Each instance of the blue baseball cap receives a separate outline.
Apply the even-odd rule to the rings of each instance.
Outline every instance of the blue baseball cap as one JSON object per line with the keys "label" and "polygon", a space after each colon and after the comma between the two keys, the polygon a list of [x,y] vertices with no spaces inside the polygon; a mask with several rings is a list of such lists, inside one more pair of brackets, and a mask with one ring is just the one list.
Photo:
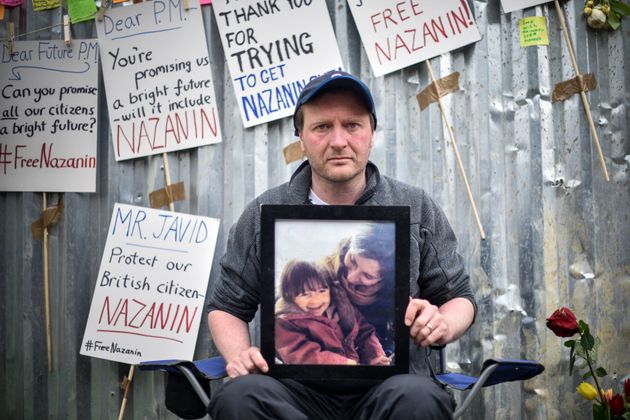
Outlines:
{"label": "blue baseball cap", "polygon": [[374,100],[368,87],[358,78],[346,72],[339,70],[334,70],[325,73],[313,79],[303,88],[297,101],[293,117],[293,121],[295,130],[295,136],[299,136],[298,128],[296,122],[296,115],[299,109],[305,104],[319,95],[327,92],[339,89],[347,89],[355,92],[362,100],[369,111],[373,120],[374,128],[376,128],[377,117],[376,119]]}

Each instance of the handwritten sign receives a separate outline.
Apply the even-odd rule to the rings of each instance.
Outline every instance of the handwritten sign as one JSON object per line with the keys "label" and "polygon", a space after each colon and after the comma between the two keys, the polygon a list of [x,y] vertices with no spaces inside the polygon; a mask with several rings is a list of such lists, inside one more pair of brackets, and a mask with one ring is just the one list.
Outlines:
{"label": "handwritten sign", "polygon": [[415,0],[383,0],[377,1],[349,0],[351,10],[374,74],[380,76],[400,69],[475,42],[481,38],[475,23],[474,18],[466,0],[445,0],[434,2]]}
{"label": "handwritten sign", "polygon": [[81,354],[135,365],[141,361],[163,359],[181,359],[192,360],[201,317],[205,315],[204,306],[206,290],[219,228],[219,220],[210,218],[145,208],[117,203],[114,208],[81,348]]}
{"label": "handwritten sign", "polygon": [[547,3],[551,0],[501,0],[501,3],[504,14],[505,13],[523,9],[545,3]]}
{"label": "handwritten sign", "polygon": [[109,9],[101,23],[96,20],[109,113],[115,160],[122,160],[216,143],[222,141],[211,69],[199,5],[192,5],[188,11],[183,10],[182,0],[155,0],[129,6]]}
{"label": "handwritten sign", "polygon": [[325,2],[320,0],[255,0],[239,1],[215,0],[212,4],[244,126],[248,127],[282,118],[293,114],[297,99],[304,86],[313,78],[329,70],[341,69],[342,61]]}
{"label": "handwritten sign", "polygon": [[45,191],[94,192],[96,188],[98,95],[98,46],[95,40],[76,40],[69,48],[61,41],[20,41],[14,43],[14,52],[10,54],[6,43],[2,43],[0,57],[0,179],[0,191]]}
{"label": "handwritten sign", "polygon": [[546,22],[546,18],[543,16],[533,16],[520,19],[519,21],[520,43],[521,47],[525,47],[541,45],[549,45],[549,41]]}

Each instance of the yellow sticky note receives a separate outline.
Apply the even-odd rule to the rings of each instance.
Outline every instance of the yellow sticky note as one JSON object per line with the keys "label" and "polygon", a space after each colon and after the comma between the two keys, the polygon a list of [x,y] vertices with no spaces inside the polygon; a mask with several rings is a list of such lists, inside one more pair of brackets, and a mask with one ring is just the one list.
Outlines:
{"label": "yellow sticky note", "polygon": [[33,10],[36,11],[41,11],[51,9],[59,8],[61,5],[61,1],[59,0],[32,0]]}
{"label": "yellow sticky note", "polygon": [[545,16],[534,16],[532,17],[526,17],[519,20],[520,43],[521,47],[526,47],[540,45],[549,45],[549,41],[546,20]]}

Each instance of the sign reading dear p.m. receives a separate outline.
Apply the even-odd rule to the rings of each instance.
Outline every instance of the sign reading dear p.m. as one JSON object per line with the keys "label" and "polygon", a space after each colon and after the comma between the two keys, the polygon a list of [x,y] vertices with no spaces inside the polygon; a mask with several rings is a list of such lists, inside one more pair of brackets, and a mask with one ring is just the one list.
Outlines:
{"label": "sign reading dear p.m.", "polygon": [[480,40],[480,36],[471,11],[466,0],[445,0],[437,1],[415,0],[381,0],[377,1],[359,0],[349,0],[350,8],[374,73],[378,76],[392,72]]}
{"label": "sign reading dear p.m.", "polygon": [[343,66],[325,0],[248,0],[242,1],[214,0],[212,4],[244,127],[249,127],[292,115],[300,92],[311,79],[327,71],[339,69]]}
{"label": "sign reading dear p.m.", "polygon": [[201,13],[199,5],[193,5],[185,12],[181,0],[155,0],[130,6],[110,9],[101,22],[96,22],[108,106],[115,159],[121,160],[207,145],[221,141],[219,119]]}
{"label": "sign reading dear p.m.", "polygon": [[171,359],[192,359],[201,318],[204,313],[204,302],[219,226],[219,220],[204,217],[120,204],[115,204],[80,352],[81,354],[135,365],[144,360]]}

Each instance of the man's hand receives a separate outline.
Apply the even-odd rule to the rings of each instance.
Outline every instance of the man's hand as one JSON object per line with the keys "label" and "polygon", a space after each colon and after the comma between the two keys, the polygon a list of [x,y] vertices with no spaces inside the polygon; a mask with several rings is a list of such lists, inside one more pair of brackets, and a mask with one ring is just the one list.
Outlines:
{"label": "man's hand", "polygon": [[418,346],[427,347],[434,344],[445,344],[450,336],[450,332],[449,327],[437,306],[431,304],[429,301],[421,299],[411,299],[406,310],[404,321],[406,326],[410,327],[410,335],[413,340]]}
{"label": "man's hand", "polygon": [[258,347],[251,347],[246,350],[239,353],[228,362],[226,366],[226,372],[230,378],[234,378],[252,373],[262,372],[266,373],[269,368]]}

